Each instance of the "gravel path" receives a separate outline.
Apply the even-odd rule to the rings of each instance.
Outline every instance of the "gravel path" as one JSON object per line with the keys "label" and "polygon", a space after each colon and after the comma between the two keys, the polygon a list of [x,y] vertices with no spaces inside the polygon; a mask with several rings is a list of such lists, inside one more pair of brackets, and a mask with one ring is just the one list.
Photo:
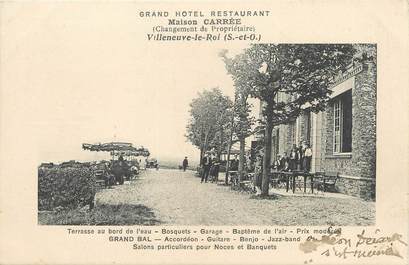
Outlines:
{"label": "gravel path", "polygon": [[370,225],[375,223],[375,202],[366,202],[354,197],[341,198],[319,197],[296,197],[280,196],[276,199],[259,199],[249,194],[236,191],[231,191],[229,187],[217,185],[213,183],[200,183],[200,179],[194,176],[193,171],[186,171],[159,169],[161,170],[149,170],[141,173],[138,179],[110,189],[104,189],[97,193],[97,203],[116,204],[142,204],[152,209],[158,219],[166,225],[307,225]]}

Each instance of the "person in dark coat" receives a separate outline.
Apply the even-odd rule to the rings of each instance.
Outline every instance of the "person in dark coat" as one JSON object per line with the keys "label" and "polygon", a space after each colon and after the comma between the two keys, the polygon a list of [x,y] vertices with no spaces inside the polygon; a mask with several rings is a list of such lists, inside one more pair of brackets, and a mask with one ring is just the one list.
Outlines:
{"label": "person in dark coat", "polygon": [[281,171],[281,165],[280,167],[281,163],[281,156],[279,155],[277,155],[277,157],[275,161],[273,163],[273,169],[276,171]]}
{"label": "person in dark coat", "polygon": [[286,152],[284,152],[284,153],[280,160],[280,170],[284,171],[288,171],[289,167],[289,159]]}
{"label": "person in dark coat", "polygon": [[298,163],[298,169],[302,171],[304,170],[305,161],[305,157],[304,157],[306,145],[305,142],[301,142],[299,147],[298,150],[298,158],[299,156]]}
{"label": "person in dark coat", "polygon": [[290,170],[292,171],[296,171],[297,169],[298,162],[299,158],[299,151],[296,145],[294,143],[292,150],[290,152],[289,162]]}
{"label": "person in dark coat", "polygon": [[215,157],[212,161],[212,165],[210,174],[212,178],[211,179],[212,182],[216,182],[217,184],[218,179],[220,163],[218,159],[216,158]]}
{"label": "person in dark coat", "polygon": [[230,166],[230,170],[233,171],[238,171],[239,163],[239,158],[238,160],[237,155],[235,155],[233,160],[231,161]]}
{"label": "person in dark coat", "polygon": [[114,176],[115,176],[115,180],[120,183],[118,184],[122,184],[124,183],[124,179],[127,174],[129,170],[129,167],[122,156],[120,156],[117,161],[113,161],[111,168],[111,171]]}
{"label": "person in dark coat", "polygon": [[182,163],[183,171],[186,171],[186,169],[188,166],[188,161],[187,157],[185,157]]}
{"label": "person in dark coat", "polygon": [[202,172],[201,184],[203,181],[207,182],[212,161],[211,162],[211,158],[208,153],[206,153],[202,160],[203,174]]}
{"label": "person in dark coat", "polygon": [[255,167],[255,171],[254,186],[254,191],[258,190],[257,189],[257,188],[260,189],[262,184],[262,174],[263,162],[263,158],[262,154],[258,154],[256,157]]}

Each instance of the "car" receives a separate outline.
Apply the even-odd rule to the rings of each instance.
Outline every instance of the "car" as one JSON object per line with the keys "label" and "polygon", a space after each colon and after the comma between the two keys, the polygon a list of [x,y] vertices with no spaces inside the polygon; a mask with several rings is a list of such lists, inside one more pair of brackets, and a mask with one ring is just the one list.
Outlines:
{"label": "car", "polygon": [[151,159],[146,159],[146,168],[154,168],[159,169],[159,165],[157,159],[153,158],[149,158]]}

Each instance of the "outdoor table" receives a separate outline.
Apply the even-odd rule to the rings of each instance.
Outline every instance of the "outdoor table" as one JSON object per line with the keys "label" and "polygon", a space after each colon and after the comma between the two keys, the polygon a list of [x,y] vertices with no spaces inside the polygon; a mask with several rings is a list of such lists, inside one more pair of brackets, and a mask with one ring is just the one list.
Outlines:
{"label": "outdoor table", "polygon": [[273,171],[270,173],[271,179],[270,177],[271,181],[273,187],[277,187],[278,181],[282,173],[283,172],[277,171]]}
{"label": "outdoor table", "polygon": [[299,176],[302,176],[304,180],[304,193],[306,193],[306,186],[307,178],[310,177],[311,189],[312,194],[314,192],[313,183],[314,178],[314,174],[308,173],[310,172],[298,171],[294,171],[293,174],[293,194],[295,191],[295,178]]}
{"label": "outdoor table", "polygon": [[295,185],[294,186],[295,182],[295,178],[293,172],[282,172],[280,173],[286,177],[286,192],[290,191],[289,190],[289,185],[291,176],[292,177],[293,187],[293,194],[295,191],[295,187],[294,189]]}
{"label": "outdoor table", "polygon": [[280,172],[280,174],[286,177],[286,192],[290,191],[289,190],[289,185],[291,180],[292,184],[292,192],[295,193],[295,189],[296,177],[301,176],[303,177],[304,181],[304,193],[306,193],[306,189],[307,185],[306,186],[307,178],[310,177],[311,186],[311,190],[312,194],[314,192],[313,183],[314,174],[309,173],[309,172],[298,171],[294,171],[292,172]]}

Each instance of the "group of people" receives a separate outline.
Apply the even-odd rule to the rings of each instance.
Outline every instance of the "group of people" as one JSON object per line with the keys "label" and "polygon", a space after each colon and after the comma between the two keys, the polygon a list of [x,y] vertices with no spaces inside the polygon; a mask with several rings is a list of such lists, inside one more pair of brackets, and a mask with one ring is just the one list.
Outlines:
{"label": "group of people", "polygon": [[208,180],[210,174],[211,180],[211,182],[214,182],[218,180],[219,170],[220,166],[220,162],[218,158],[214,156],[209,153],[205,153],[205,154],[201,162],[202,168],[202,170],[201,183],[205,182],[205,184]]}
{"label": "group of people", "polygon": [[[288,156],[286,151],[282,155],[278,155],[276,160],[273,162],[272,169],[278,171],[301,171],[310,172],[311,168],[312,152],[311,146],[307,143],[303,142],[298,146],[294,144]],[[209,181],[209,175],[212,182],[217,181],[219,173],[220,163],[219,159],[210,153],[205,153],[201,161],[201,183]],[[231,160],[229,169],[232,171],[238,171],[239,161],[236,154],[234,158],[235,159]],[[262,155],[258,155],[255,163],[256,171],[257,171],[258,166],[261,171],[262,163]],[[186,156],[182,164],[184,172],[188,164]]]}
{"label": "group of people", "polygon": [[123,184],[125,179],[129,180],[138,174],[140,169],[139,162],[136,160],[128,161],[123,158],[123,156],[119,156],[118,160],[105,161],[96,165],[94,170],[101,170],[101,169],[105,172],[103,176],[104,176],[105,186],[115,185],[116,183]]}
{"label": "group of people", "polygon": [[309,144],[302,143],[298,148],[295,143],[291,150],[289,156],[285,151],[283,155],[278,155],[276,159],[273,164],[273,169],[280,171],[304,171],[308,172],[311,170],[312,150]]}

